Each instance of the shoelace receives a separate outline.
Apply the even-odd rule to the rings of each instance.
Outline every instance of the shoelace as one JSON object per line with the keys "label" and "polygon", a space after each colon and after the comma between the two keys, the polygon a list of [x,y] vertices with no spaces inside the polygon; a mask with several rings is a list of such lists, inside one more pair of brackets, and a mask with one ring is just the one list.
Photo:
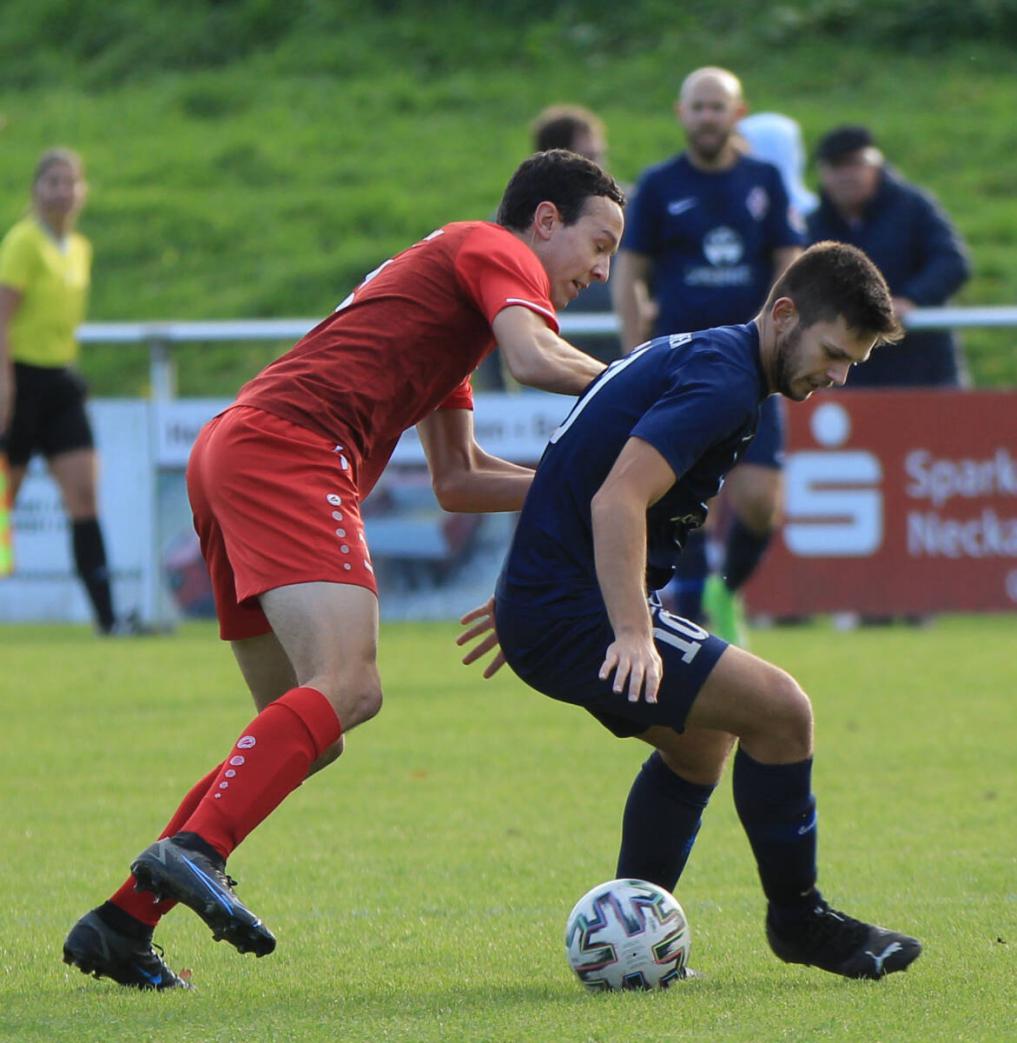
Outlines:
{"label": "shoelace", "polygon": [[846,953],[853,950],[866,932],[866,925],[861,922],[827,906],[820,906],[817,914],[809,919],[807,931],[809,948],[817,949],[835,943],[835,948]]}
{"label": "shoelace", "polygon": [[238,886],[238,881],[233,878],[226,873],[224,868],[220,868],[215,865],[211,865],[211,871],[213,876],[218,882],[226,887],[231,889]]}
{"label": "shoelace", "polygon": [[165,955],[165,949],[159,944],[154,942],[150,942],[150,951],[147,955],[155,956],[160,962],[160,972],[164,972],[170,975],[170,979],[176,982],[178,986],[188,989],[192,989],[194,987],[191,981],[191,974],[190,970],[183,970],[176,972],[169,968],[164,959]]}

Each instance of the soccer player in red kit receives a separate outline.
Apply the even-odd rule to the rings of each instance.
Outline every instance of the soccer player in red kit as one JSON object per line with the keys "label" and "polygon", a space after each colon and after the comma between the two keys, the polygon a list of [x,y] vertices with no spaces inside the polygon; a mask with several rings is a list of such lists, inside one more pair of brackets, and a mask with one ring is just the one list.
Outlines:
{"label": "soccer player in red kit", "polygon": [[380,711],[382,695],[376,663],[378,628],[377,590],[359,511],[405,429],[416,424],[440,505],[451,511],[508,511],[520,509],[533,472],[485,453],[473,438],[471,371],[497,344],[515,380],[545,390],[577,396],[604,366],[560,339],[555,314],[593,281],[605,281],[622,234],[624,198],[614,181],[592,162],[563,150],[533,155],[518,168],[505,190],[496,221],[448,224],[375,270],[327,319],[241,389],[235,405],[206,424],[192,450],[186,479],[196,527],[211,576],[222,638],[229,641],[259,711],[215,767],[191,788],[158,840],[139,855],[119,891],[76,923],[64,943],[64,961],[129,986],[160,989],[187,985],[152,947],[152,932],[162,915],[180,901],[240,951],[266,955],[276,947],[273,934],[237,897],[224,866],[234,848],[308,776],[340,755],[344,734]]}

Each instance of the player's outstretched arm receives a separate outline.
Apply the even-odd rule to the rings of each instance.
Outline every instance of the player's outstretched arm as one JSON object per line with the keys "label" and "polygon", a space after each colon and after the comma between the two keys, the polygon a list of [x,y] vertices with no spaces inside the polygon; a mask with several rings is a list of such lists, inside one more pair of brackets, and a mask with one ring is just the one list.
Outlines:
{"label": "player's outstretched arm", "polygon": [[468,666],[492,650],[497,650],[495,655],[484,670],[483,677],[489,680],[505,663],[495,629],[494,610],[494,600],[492,596],[486,603],[475,608],[461,617],[460,622],[463,626],[473,625],[457,637],[456,644],[461,647],[467,645],[472,641],[478,642],[463,656],[462,663]]}
{"label": "player's outstretched arm", "polygon": [[444,409],[436,412],[419,423],[417,427],[431,475],[433,489],[440,505],[445,511],[466,513],[516,511],[520,509],[533,478],[533,470],[491,455],[482,450],[474,438],[473,412],[466,409]]}
{"label": "player's outstretched arm", "polygon": [[492,324],[494,334],[506,365],[513,378],[523,385],[551,392],[577,396],[604,370],[605,364],[568,343],[551,330],[540,315],[525,306],[511,306],[499,312]]}
{"label": "player's outstretched arm", "polygon": [[619,694],[627,689],[629,702],[637,702],[642,694],[648,702],[656,702],[662,674],[662,663],[653,641],[651,621],[646,596],[646,512],[676,481],[675,473],[659,451],[640,439],[630,437],[592,502],[591,513],[597,577],[615,637],[606,652],[599,676],[605,680],[614,675],[613,690]]}

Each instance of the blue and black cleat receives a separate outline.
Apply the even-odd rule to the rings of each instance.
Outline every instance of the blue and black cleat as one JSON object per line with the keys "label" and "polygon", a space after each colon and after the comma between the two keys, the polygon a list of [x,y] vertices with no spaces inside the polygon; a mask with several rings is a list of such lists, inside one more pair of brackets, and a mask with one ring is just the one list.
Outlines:
{"label": "blue and black cleat", "polygon": [[117,930],[105,922],[95,909],[79,919],[68,934],[63,947],[63,962],[97,978],[105,977],[125,986],[144,989],[192,988],[186,973],[178,975],[163,961],[161,948],[152,944],[150,931],[144,937],[135,937]]}
{"label": "blue and black cleat", "polygon": [[157,841],[140,854],[131,867],[138,889],[153,892],[158,899],[171,898],[189,907],[209,926],[216,941],[226,940],[241,953],[252,952],[259,957],[272,953],[276,946],[276,939],[260,920],[241,902],[233,891],[236,881],[226,875],[224,862],[212,859],[205,853],[185,844],[178,836]]}

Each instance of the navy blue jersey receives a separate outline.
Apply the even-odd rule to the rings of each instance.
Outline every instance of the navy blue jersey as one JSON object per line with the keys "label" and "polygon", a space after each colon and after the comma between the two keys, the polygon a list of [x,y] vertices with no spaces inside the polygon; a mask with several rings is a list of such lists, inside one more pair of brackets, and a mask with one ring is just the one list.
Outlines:
{"label": "navy blue jersey", "polygon": [[646,255],[652,260],[652,291],[659,308],[654,334],[663,335],[679,330],[697,330],[750,320],[762,306],[773,280],[773,251],[803,243],[803,224],[792,210],[778,169],[770,164],[744,156],[728,171],[706,172],[696,169],[684,153],[645,171],[627,208],[622,248]]}
{"label": "navy blue jersey", "polygon": [[648,585],[656,589],[666,584],[677,561],[688,529],[705,521],[707,500],[714,496],[755,430],[760,406],[768,392],[760,361],[758,328],[753,323],[655,339],[616,361],[586,390],[545,449],[523,509],[499,585],[499,595],[580,614],[604,611],[595,570],[590,504],[629,438],[637,437],[653,446],[668,462],[678,479],[674,485],[647,513]]}

